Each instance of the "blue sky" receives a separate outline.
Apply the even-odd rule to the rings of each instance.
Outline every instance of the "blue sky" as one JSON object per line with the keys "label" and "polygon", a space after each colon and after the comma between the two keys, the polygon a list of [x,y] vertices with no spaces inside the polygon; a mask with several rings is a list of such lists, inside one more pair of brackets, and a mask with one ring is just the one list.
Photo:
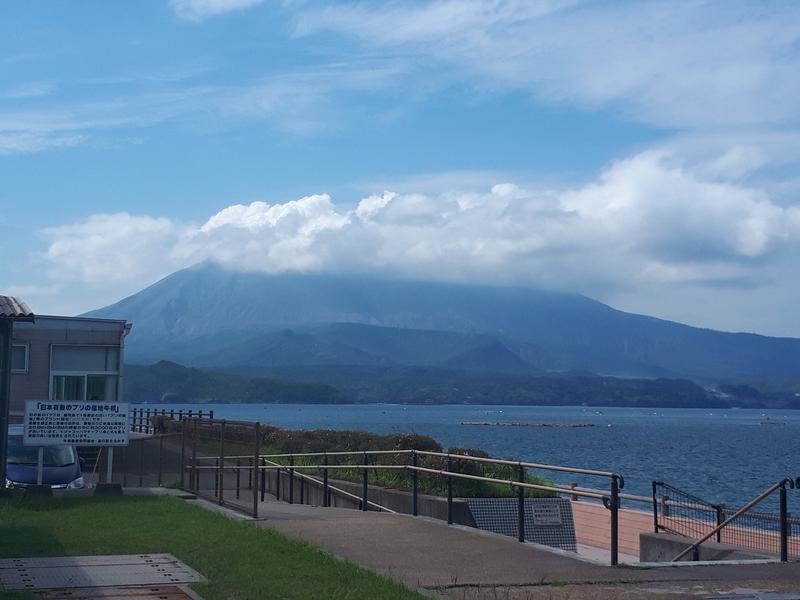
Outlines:
{"label": "blue sky", "polygon": [[800,7],[794,2],[507,2],[327,2],[235,0],[153,0],[140,2],[6,3],[0,6],[0,251],[0,290],[21,295],[39,312],[72,314],[110,303],[182,267],[204,260],[251,271],[376,272],[404,277],[509,283],[575,290],[625,309],[720,329],[800,336],[796,312],[799,231]]}

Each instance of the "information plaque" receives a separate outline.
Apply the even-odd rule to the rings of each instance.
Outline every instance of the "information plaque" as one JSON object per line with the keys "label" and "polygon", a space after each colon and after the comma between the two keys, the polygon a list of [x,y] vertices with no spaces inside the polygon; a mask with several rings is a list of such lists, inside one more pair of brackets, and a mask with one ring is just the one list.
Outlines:
{"label": "information plaque", "polygon": [[562,523],[561,506],[557,503],[542,503],[541,502],[532,504],[533,523],[537,526],[560,526]]}
{"label": "information plaque", "polygon": [[88,401],[26,401],[23,444],[29,446],[71,445],[76,446],[128,446],[128,403],[123,403]]}

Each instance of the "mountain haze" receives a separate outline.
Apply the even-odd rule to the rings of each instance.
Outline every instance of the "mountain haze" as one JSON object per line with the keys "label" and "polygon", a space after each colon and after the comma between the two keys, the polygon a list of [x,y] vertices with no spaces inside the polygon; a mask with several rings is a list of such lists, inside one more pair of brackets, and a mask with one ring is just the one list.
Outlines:
{"label": "mountain haze", "polygon": [[116,304],[88,313],[91,317],[124,318],[135,324],[126,348],[129,362],[154,362],[165,358],[197,366],[224,367],[291,365],[429,365],[452,369],[538,372],[580,370],[619,376],[680,377],[699,379],[740,378],[797,378],[800,374],[800,340],[713,331],[620,311],[581,295],[514,287],[440,283],[326,275],[240,273],[205,264],[177,272]]}

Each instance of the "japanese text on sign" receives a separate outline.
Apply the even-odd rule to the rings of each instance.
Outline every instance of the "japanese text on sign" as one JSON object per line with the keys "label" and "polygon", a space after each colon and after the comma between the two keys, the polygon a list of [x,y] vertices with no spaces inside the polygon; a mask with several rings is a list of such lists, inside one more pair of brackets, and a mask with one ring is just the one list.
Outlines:
{"label": "japanese text on sign", "polygon": [[23,444],[34,446],[60,445],[89,446],[124,446],[128,444],[128,404],[91,401],[26,401]]}
{"label": "japanese text on sign", "polygon": [[559,505],[555,503],[538,503],[533,506],[533,517],[534,525],[541,526],[546,526],[561,525],[562,521],[561,509]]}

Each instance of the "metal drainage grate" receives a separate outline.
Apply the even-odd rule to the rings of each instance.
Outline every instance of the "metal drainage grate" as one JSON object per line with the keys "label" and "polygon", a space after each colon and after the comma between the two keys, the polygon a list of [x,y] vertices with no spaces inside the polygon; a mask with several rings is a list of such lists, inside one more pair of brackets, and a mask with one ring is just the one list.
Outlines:
{"label": "metal drainage grate", "polygon": [[39,600],[197,600],[197,595],[193,596],[176,586],[124,586],[108,588],[73,588],[38,592]]}
{"label": "metal drainage grate", "polygon": [[28,558],[0,559],[0,589],[11,590],[49,590],[65,588],[82,588],[141,585],[147,586],[189,583],[204,580],[201,575],[171,555],[167,554],[151,554],[149,555],[127,555],[105,556]]}

